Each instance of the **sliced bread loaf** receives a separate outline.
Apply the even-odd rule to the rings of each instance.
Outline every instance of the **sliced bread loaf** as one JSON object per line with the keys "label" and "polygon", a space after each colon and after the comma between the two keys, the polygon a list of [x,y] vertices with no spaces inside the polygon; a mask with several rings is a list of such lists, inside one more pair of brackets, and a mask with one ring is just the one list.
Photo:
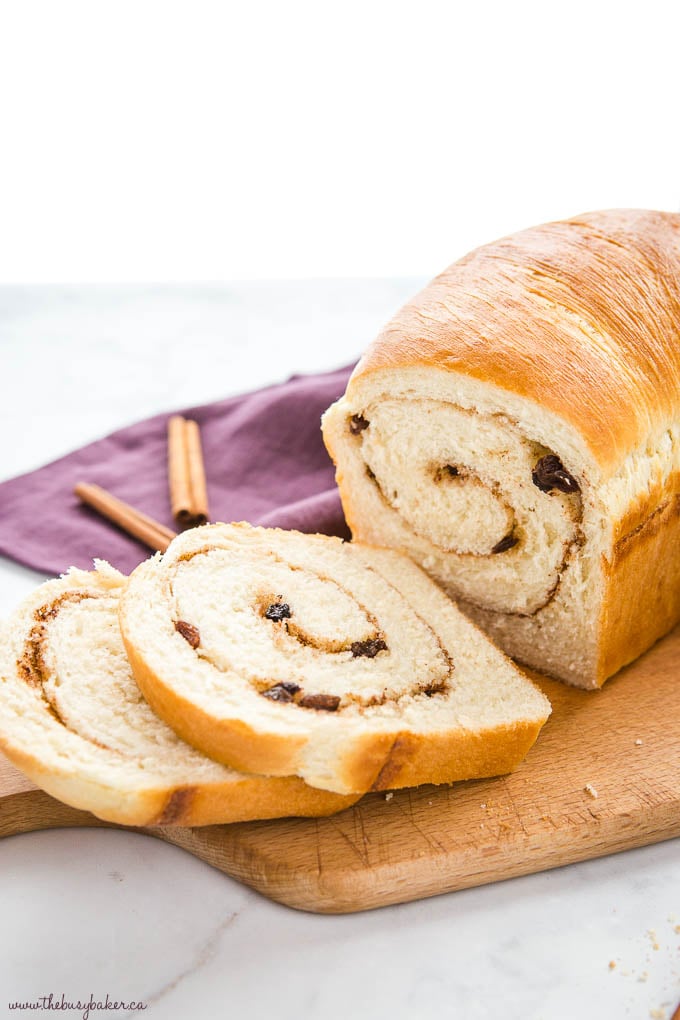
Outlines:
{"label": "sliced bread loaf", "polygon": [[323,815],[342,809],[356,800],[311,788],[296,777],[273,778],[239,773],[212,761],[181,741],[148,707],[134,681],[124,651],[118,623],[118,600],[126,579],[106,564],[100,562],[95,572],[72,570],[65,577],[43,584],[29,596],[4,627],[0,643],[0,746],[8,758],[49,794],[77,808],[86,809],[105,820],[131,825],[195,825],[295,815]]}
{"label": "sliced bread loaf", "polygon": [[529,666],[574,685],[593,689],[641,654],[680,620],[680,214],[645,210],[606,210],[532,228],[483,246],[446,269],[400,310],[368,349],[348,382],[346,394],[323,417],[324,438],[334,460],[345,514],[355,540],[384,545],[409,555],[433,577],[504,651]]}
{"label": "sliced bread loaf", "polygon": [[242,769],[273,775],[296,774],[314,786],[344,794],[496,775],[512,770],[528,751],[551,710],[547,699],[468,621],[418,567],[402,555],[321,536],[222,524],[193,529],[174,540],[163,557],[156,556],[136,569],[121,600],[121,628],[132,670],[151,707],[183,738],[214,759]]}

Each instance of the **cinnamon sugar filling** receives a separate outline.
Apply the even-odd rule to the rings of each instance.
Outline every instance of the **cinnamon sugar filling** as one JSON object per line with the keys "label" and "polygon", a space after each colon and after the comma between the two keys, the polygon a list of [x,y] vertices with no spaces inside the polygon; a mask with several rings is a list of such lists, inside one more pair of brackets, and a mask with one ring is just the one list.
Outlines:
{"label": "cinnamon sugar filling", "polygon": [[[512,616],[533,617],[555,600],[563,577],[583,544],[581,493],[577,480],[565,470],[559,458],[522,434],[518,422],[499,414],[484,415],[443,402],[417,398],[400,402],[387,398],[362,412],[369,424],[359,432],[351,430],[356,448],[386,516],[385,526],[391,536],[386,543],[403,548],[412,535],[411,555],[455,596],[472,606]],[[546,575],[543,587],[534,567],[535,562],[545,562]],[[484,459],[486,470],[471,464],[478,431],[478,464]],[[526,593],[521,600],[503,592],[522,591],[526,583]],[[471,573],[476,564],[485,565],[482,576]],[[506,469],[511,486],[501,477]]]}
{"label": "cinnamon sugar filling", "polygon": [[[36,609],[33,615],[34,622],[24,645],[23,655],[16,663],[17,673],[28,685],[36,689],[52,717],[68,731],[75,732],[61,714],[56,703],[45,688],[50,678],[50,672],[46,663],[46,647],[49,634],[49,624],[55,620],[62,606],[66,604],[77,604],[86,599],[95,599],[102,597],[95,593],[74,591],[64,593],[52,601]],[[89,736],[84,738],[94,745],[109,750],[115,750]]]}
{"label": "cinnamon sugar filling", "polygon": [[[352,604],[358,617],[365,621],[364,632],[339,637],[314,630],[305,619],[305,605],[282,585],[272,588],[261,588],[250,593],[246,610],[259,621],[255,632],[257,641],[270,643],[275,652],[291,656],[290,670],[285,679],[252,671],[241,675],[253,690],[275,703],[337,714],[350,707],[359,710],[389,704],[399,705],[406,699],[434,698],[447,695],[452,685],[454,666],[450,655],[433,629],[403,598],[394,586],[379,575],[374,575],[399,598],[409,616],[427,631],[441,664],[438,673],[433,663],[423,680],[410,680],[405,689],[394,691],[390,689],[393,648],[389,630],[350,589],[325,573],[290,563],[270,550],[266,555],[280,567],[324,585]],[[385,676],[381,691],[364,694],[354,691],[318,690],[318,682],[311,684],[310,675],[321,661],[334,661],[338,670],[359,660],[365,664],[365,675]],[[178,571],[189,563],[219,551],[219,547],[204,548],[179,556],[177,567],[168,580],[168,590],[176,616],[183,610],[177,600]],[[210,652],[203,640],[195,653],[221,673],[238,672],[237,665],[229,660],[229,645],[219,658]],[[191,629],[203,634],[206,628],[198,615],[190,621]],[[333,606],[327,612],[332,616]]]}

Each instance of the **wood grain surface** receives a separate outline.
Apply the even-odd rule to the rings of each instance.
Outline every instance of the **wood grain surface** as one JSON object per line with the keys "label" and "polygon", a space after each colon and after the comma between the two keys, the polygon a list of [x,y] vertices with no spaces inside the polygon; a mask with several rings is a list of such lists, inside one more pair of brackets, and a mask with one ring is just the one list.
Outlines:
{"label": "wood grain surface", "polygon": [[[513,775],[494,779],[368,795],[352,808],[325,819],[290,819],[189,829],[139,830],[175,844],[276,901],[304,910],[333,913],[358,911],[478,885],[649,844],[680,835],[680,632],[679,628],[597,692],[587,692],[535,677],[553,703],[553,713],[523,765]],[[52,827],[106,825],[87,813],[62,804],[39,790],[0,756],[0,835],[7,836]]]}

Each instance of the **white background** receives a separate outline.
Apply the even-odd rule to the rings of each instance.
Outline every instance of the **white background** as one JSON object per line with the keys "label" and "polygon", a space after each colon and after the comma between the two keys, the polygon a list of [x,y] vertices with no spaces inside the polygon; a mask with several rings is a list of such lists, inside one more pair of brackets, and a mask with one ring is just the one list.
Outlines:
{"label": "white background", "polygon": [[[679,4],[664,3],[392,2],[205,2],[0,0],[0,283],[176,282],[323,277],[410,277],[406,280],[178,287],[20,288],[0,293],[0,477],[19,472],[144,415],[249,389],[297,371],[321,370],[354,358],[416,284],[477,244],[523,226],[600,207],[627,205],[677,209],[680,205]],[[131,833],[72,830],[24,835],[0,841],[0,1016],[8,1000],[47,994],[124,994],[149,1002],[148,1020],[250,1016],[302,1020],[393,1018],[572,1020],[670,1017],[680,997],[678,841],[430,900],[344,918],[299,915],[273,904],[175,849]],[[39,577],[5,560],[0,565],[0,614],[9,610]]]}
{"label": "white background", "polygon": [[262,2],[185,2],[70,0],[24,0],[0,7],[0,281],[157,281],[432,274],[470,248],[514,229],[595,208],[627,205],[675,209],[680,205],[680,138],[678,102],[680,5],[675,2],[469,2]]}

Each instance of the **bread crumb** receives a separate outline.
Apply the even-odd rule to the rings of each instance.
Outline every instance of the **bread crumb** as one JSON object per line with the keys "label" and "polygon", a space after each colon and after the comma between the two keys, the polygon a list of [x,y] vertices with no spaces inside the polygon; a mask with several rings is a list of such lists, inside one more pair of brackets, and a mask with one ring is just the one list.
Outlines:
{"label": "bread crumb", "polygon": [[614,960],[610,960],[608,966],[610,970],[614,970],[616,967],[616,963]]}
{"label": "bread crumb", "polygon": [[599,795],[597,790],[593,784],[589,783],[585,785],[584,790],[586,792],[594,799],[598,798]]}
{"label": "bread crumb", "polygon": [[675,933],[676,933],[680,934],[680,925],[675,925],[674,929]]}
{"label": "bread crumb", "polygon": [[636,747],[637,746],[642,746],[643,744],[643,740],[639,738],[634,741]]}
{"label": "bread crumb", "polygon": [[666,1020],[666,1013],[664,1009],[660,1008],[652,1008],[649,1014],[652,1020]]}
{"label": "bread crumb", "polygon": [[394,794],[391,790],[390,792],[385,793],[385,801],[389,801],[393,798]]}
{"label": "bread crumb", "polygon": [[651,942],[653,950],[659,950],[659,945],[656,933],[654,929],[650,929],[646,932]]}
{"label": "bread crumb", "polygon": [[643,983],[647,981],[648,979],[648,972],[646,971],[641,973],[637,980]]}

